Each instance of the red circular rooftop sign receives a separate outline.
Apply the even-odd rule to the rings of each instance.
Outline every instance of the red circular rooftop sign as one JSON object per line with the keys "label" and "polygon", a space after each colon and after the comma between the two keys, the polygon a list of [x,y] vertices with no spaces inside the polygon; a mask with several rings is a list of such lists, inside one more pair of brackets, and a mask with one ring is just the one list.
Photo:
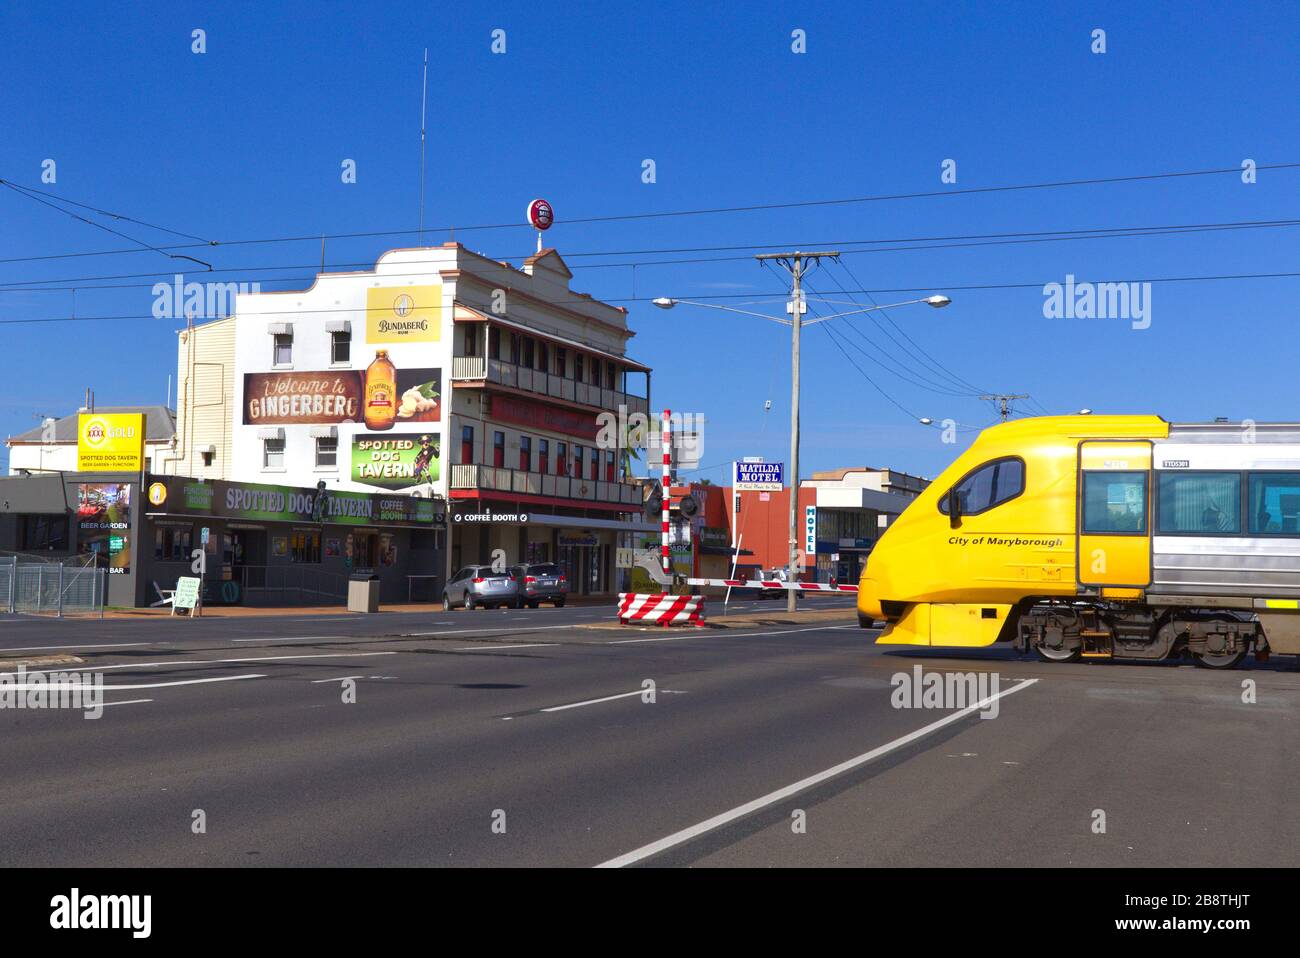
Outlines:
{"label": "red circular rooftop sign", "polygon": [[553,210],[548,201],[539,198],[530,202],[527,212],[530,225],[539,230],[546,230],[553,224],[554,218]]}

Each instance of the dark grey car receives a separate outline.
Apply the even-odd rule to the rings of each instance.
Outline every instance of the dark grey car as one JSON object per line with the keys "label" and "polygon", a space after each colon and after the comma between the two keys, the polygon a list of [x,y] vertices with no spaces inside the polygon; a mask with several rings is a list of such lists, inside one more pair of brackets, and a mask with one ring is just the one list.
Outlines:
{"label": "dark grey car", "polygon": [[511,571],[515,574],[520,585],[522,601],[532,608],[536,608],[544,601],[553,603],[557,607],[564,606],[569,589],[567,576],[562,567],[554,563],[538,563],[514,566]]}
{"label": "dark grey car", "polygon": [[495,573],[490,565],[471,565],[463,568],[456,573],[443,591],[443,610],[449,610],[455,605],[462,605],[467,611],[479,607],[506,606],[517,609],[521,606],[520,583],[513,569]]}

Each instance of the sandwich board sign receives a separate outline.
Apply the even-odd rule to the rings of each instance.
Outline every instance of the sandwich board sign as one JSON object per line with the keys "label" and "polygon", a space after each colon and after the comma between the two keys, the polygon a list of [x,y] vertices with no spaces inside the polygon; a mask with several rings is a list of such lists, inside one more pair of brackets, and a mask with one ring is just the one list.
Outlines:
{"label": "sandwich board sign", "polygon": [[191,610],[191,614],[201,614],[201,597],[200,593],[201,579],[197,577],[179,577],[177,581],[177,587],[173,597],[172,614],[179,608]]}

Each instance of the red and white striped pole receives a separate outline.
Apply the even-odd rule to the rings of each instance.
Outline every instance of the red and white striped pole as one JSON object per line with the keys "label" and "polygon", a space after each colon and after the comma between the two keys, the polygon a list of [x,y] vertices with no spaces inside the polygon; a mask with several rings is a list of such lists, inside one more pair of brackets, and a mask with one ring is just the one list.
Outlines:
{"label": "red and white striped pole", "polygon": [[670,530],[671,447],[671,433],[670,410],[663,410],[662,428],[662,488],[661,511],[662,533],[661,555],[664,573],[671,575]]}

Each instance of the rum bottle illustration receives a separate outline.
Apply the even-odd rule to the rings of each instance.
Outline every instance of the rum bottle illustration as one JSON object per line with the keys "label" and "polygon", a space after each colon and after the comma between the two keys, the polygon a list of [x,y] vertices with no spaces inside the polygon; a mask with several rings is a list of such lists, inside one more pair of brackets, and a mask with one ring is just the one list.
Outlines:
{"label": "rum bottle illustration", "polygon": [[377,350],[375,359],[366,370],[364,385],[364,399],[363,414],[366,427],[372,430],[386,430],[391,428],[395,422],[397,410],[396,399],[396,370],[388,355],[387,350]]}

